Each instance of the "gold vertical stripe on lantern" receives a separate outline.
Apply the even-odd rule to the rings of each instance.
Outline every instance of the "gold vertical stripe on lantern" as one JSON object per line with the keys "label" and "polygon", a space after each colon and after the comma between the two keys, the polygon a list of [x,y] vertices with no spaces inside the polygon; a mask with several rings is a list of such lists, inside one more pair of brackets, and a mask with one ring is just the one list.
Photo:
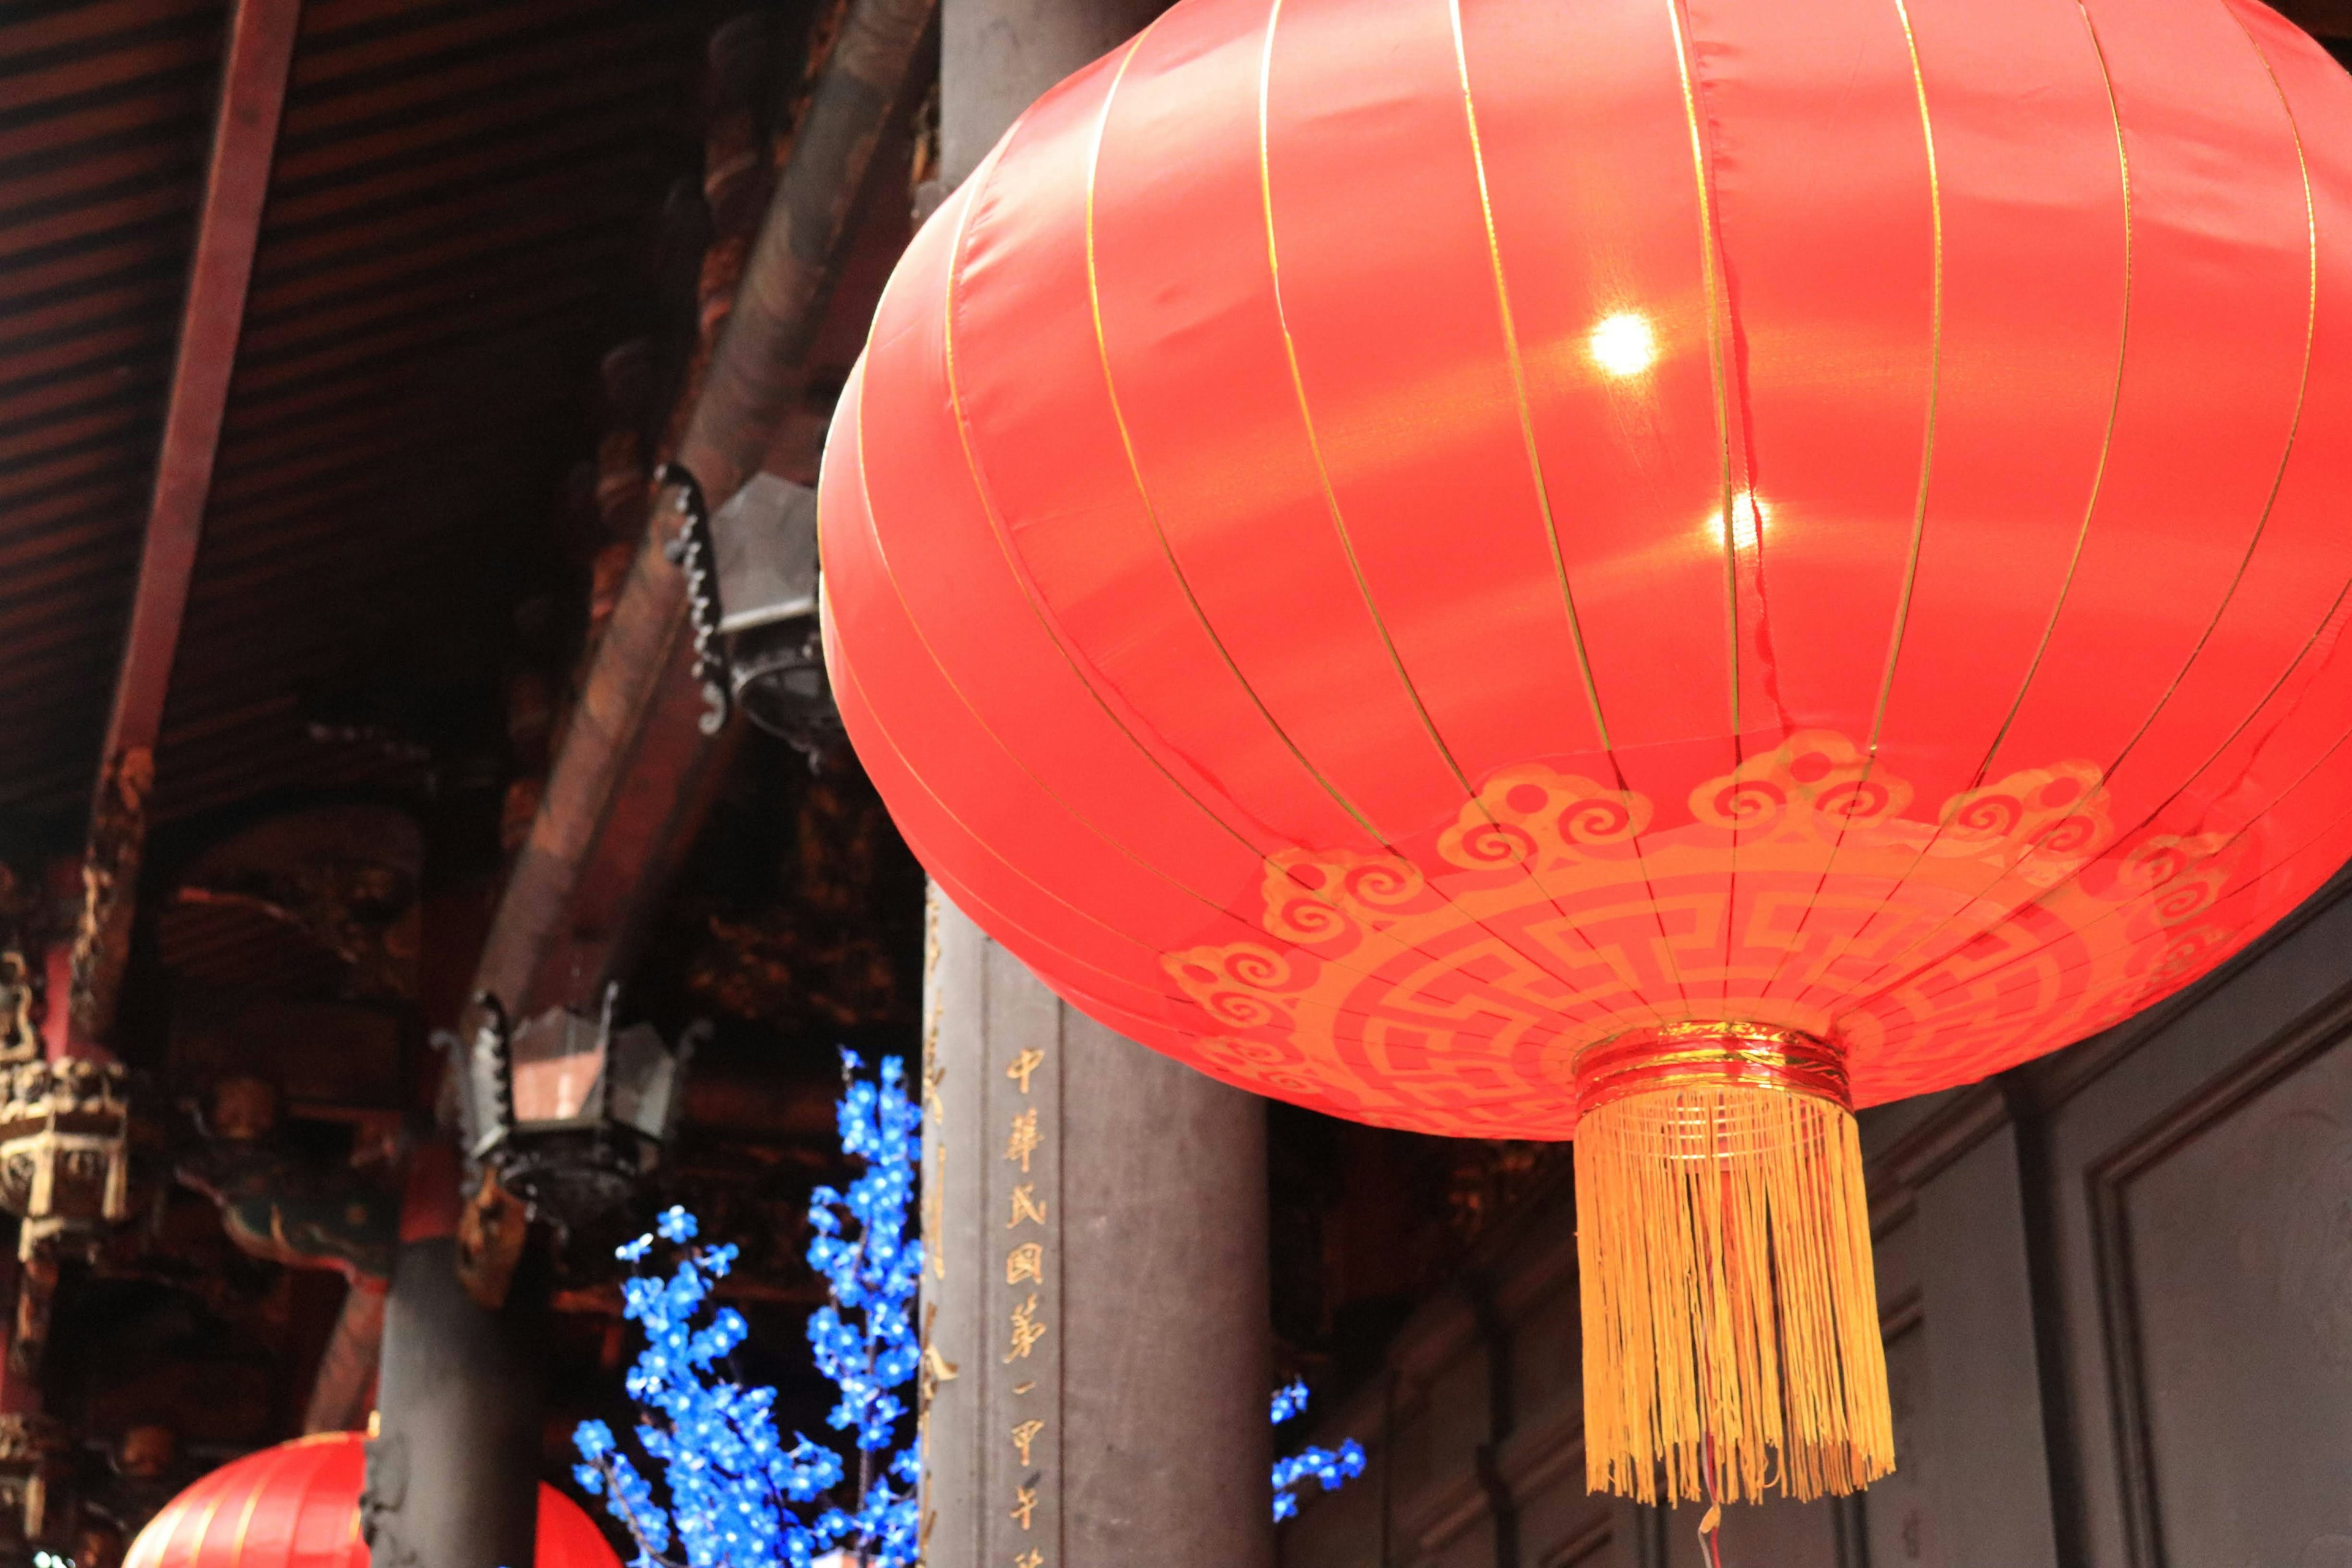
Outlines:
{"label": "gold vertical stripe on lantern", "polygon": [[1772,1490],[1801,1500],[1855,1490],[1892,1470],[1895,1459],[1856,1123],[1844,1101],[1843,1063],[1821,1044],[1771,1031],[1682,1026],[1596,1047],[1578,1067],[1584,1110],[1575,1140],[1589,1486],[1644,1501],[1759,1500]]}

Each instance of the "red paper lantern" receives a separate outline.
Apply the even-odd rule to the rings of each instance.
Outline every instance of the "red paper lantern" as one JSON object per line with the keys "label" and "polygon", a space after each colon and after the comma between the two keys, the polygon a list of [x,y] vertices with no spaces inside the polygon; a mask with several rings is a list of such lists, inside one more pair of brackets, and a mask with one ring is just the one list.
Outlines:
{"label": "red paper lantern", "polygon": [[[357,1433],[341,1432],[307,1436],[241,1458],[200,1479],[173,1500],[142,1528],[125,1556],[124,1568],[367,1568],[371,1552],[362,1534],[359,1499],[363,1481],[365,1440]],[[581,1507],[543,1483],[539,1489],[536,1561],[540,1568],[619,1568],[619,1559]]]}
{"label": "red paper lantern", "polygon": [[[1116,1028],[1230,1081],[1351,1119],[1452,1134],[1580,1139],[1591,1464],[1596,1484],[1689,1495],[1713,1435],[1728,1496],[1753,1495],[1779,1452],[1796,1492],[1863,1482],[1890,1458],[1849,1108],[1974,1080],[2093,1032],[2205,974],[2311,892],[2352,850],[2352,661],[2339,653],[2351,581],[2352,82],[2309,38],[2250,0],[1184,0],[1139,38],[1045,97],[924,229],[898,269],[836,416],[821,492],[828,659],[850,734],[908,837],[945,892],[1068,999]],[[1764,1227],[1813,1239],[1770,1266]]]}

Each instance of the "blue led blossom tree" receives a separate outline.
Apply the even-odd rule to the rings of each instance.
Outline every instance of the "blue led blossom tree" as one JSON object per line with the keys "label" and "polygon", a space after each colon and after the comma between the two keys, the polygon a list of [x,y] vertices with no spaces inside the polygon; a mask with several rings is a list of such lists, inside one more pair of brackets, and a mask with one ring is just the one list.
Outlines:
{"label": "blue led blossom tree", "polygon": [[[1339,1489],[1347,1479],[1360,1476],[1368,1464],[1365,1451],[1356,1439],[1345,1439],[1336,1452],[1311,1445],[1292,1457],[1276,1460],[1273,1468],[1273,1517],[1276,1522],[1294,1517],[1298,1510],[1297,1489],[1310,1479],[1318,1479],[1326,1492]],[[1271,1423],[1278,1427],[1306,1412],[1309,1394],[1303,1381],[1295,1380],[1274,1394],[1271,1407]]]}
{"label": "blue led blossom tree", "polygon": [[[666,1211],[656,1228],[616,1252],[638,1270],[624,1286],[624,1314],[642,1326],[647,1340],[625,1383],[641,1411],[637,1444],[661,1468],[665,1502],[602,1421],[584,1421],[575,1431],[576,1480],[624,1523],[639,1548],[632,1568],[808,1568],[822,1552],[845,1552],[878,1568],[908,1568],[917,1562],[919,1451],[913,1440],[896,1447],[907,1406],[899,1392],[913,1382],[921,1355],[911,1312],[923,1263],[921,1241],[908,1237],[922,1112],[907,1095],[903,1062],[887,1057],[870,1080],[854,1053],[843,1052],[845,1089],[837,1111],[842,1150],[866,1166],[845,1194],[821,1186],[811,1194],[809,1262],[828,1281],[832,1300],[811,1315],[807,1331],[816,1364],[840,1392],[829,1425],[855,1436],[856,1486],[843,1503],[830,1500],[849,1478],[841,1454],[800,1434],[788,1448],[773,1425],[774,1388],[743,1388],[720,1369],[748,1331],[733,1309],[709,1310],[710,1291],[736,1260],[737,1247],[696,1246],[697,1220],[680,1207]],[[666,1279],[643,1271],[657,1239],[673,1248],[674,1269]]]}

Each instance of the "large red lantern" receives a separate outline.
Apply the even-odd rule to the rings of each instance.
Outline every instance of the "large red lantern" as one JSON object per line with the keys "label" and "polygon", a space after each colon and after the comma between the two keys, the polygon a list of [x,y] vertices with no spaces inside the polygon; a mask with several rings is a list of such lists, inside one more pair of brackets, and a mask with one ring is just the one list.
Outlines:
{"label": "large red lantern", "polygon": [[2352,849],[2352,658],[2343,658],[2352,495],[2352,82],[2314,43],[2247,0],[1184,0],[1139,37],[1044,98],[922,231],[894,277],[835,423],[821,494],[828,658],[851,735],[907,836],[946,893],[1077,1006],[1220,1078],[1344,1117],[1449,1134],[1578,1139],[1591,1479],[1642,1497],[1849,1490],[1893,1463],[1852,1108],[1976,1079],[2082,1037],[2205,974],[2315,889]]}
{"label": "large red lantern", "polygon": [[[126,1554],[123,1568],[367,1568],[371,1551],[361,1531],[360,1495],[363,1482],[365,1439],[354,1432],[310,1436],[243,1457],[196,1480],[144,1525]],[[542,1482],[538,1494],[537,1568],[619,1568],[619,1559],[593,1522],[577,1504]]]}

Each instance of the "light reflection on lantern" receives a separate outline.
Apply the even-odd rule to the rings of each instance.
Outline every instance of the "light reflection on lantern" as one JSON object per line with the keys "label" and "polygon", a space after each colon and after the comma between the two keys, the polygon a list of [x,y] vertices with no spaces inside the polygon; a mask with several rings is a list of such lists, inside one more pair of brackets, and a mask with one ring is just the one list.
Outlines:
{"label": "light reflection on lantern", "polygon": [[1647,317],[1636,311],[1620,310],[1604,317],[1593,327],[1587,340],[1588,352],[1595,363],[1609,375],[1622,379],[1634,377],[1648,370],[1659,357],[1655,333]]}
{"label": "light reflection on lantern", "polygon": [[[1773,507],[1747,489],[1740,489],[1734,494],[1731,504],[1731,527],[1727,542],[1736,551],[1749,551],[1758,546],[1765,531],[1772,520]],[[1706,519],[1704,529],[1710,541],[1719,546],[1727,542],[1723,511],[1718,509]]]}

